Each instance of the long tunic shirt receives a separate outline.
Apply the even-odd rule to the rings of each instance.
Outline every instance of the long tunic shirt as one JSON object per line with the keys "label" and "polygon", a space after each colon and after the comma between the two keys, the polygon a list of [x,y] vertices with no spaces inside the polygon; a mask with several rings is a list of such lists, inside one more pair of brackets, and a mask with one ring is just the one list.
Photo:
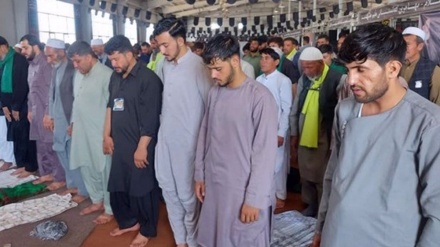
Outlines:
{"label": "long tunic shirt", "polygon": [[46,57],[42,52],[29,62],[28,75],[29,90],[28,101],[28,109],[32,114],[32,121],[30,127],[30,140],[36,140],[47,143],[53,143],[53,133],[49,130],[45,129],[43,125],[43,118],[49,105],[49,89],[52,78],[52,67],[47,61]]}
{"label": "long tunic shirt", "polygon": [[67,133],[67,129],[70,123],[70,119],[67,121],[61,98],[62,96],[60,93],[60,85],[67,67],[68,62],[64,61],[58,67],[53,69],[53,81],[50,92],[49,99],[48,115],[54,120],[54,133],[53,147],[54,151],[64,151],[66,146],[66,142],[71,139]]}
{"label": "long tunic shirt", "polygon": [[108,87],[112,73],[111,69],[101,63],[97,62],[91,69],[88,74],[84,75],[77,73],[74,80],[74,89],[75,99],[73,105],[71,121],[73,125],[70,165],[71,169],[75,169],[84,166],[95,166],[96,170],[103,171],[106,164],[106,157],[102,151],[102,143],[105,117],[109,95]]}
{"label": "long tunic shirt", "polygon": [[336,110],[335,125],[335,143],[325,176],[323,196],[318,216],[317,231],[322,231],[321,246],[331,247],[360,246],[432,247],[440,245],[440,181],[437,176],[440,172],[440,144],[440,108],[409,89],[401,102],[393,108],[385,112],[375,115],[360,117],[361,105],[351,98],[342,101]]}
{"label": "long tunic shirt", "polygon": [[156,157],[156,175],[161,188],[168,191],[176,191],[184,197],[194,195],[193,190],[194,163],[198,134],[206,105],[206,100],[211,83],[208,72],[200,57],[189,51],[179,59],[177,63],[165,61],[163,68],[164,76],[164,82],[163,100],[161,120],[161,125],[159,130]]}
{"label": "long tunic shirt", "polygon": [[[149,193],[157,184],[154,172],[154,154],[157,137],[162,100],[162,83],[155,73],[138,62],[130,72],[126,78],[115,72],[113,73],[109,87],[110,95],[107,106],[112,110],[111,115],[111,133],[114,143],[114,149],[108,187],[109,192],[125,192],[132,196],[140,197]],[[137,148],[139,141],[142,136],[147,136],[152,138],[147,149],[148,150],[147,159],[149,163],[146,168],[137,168],[134,163],[134,154]]]}
{"label": "long tunic shirt", "polygon": [[[274,171],[277,147],[277,130],[278,122],[276,102],[268,89],[253,79],[248,78],[239,88],[232,89],[225,87],[214,86],[209,93],[208,106],[200,131],[197,149],[195,181],[204,181],[206,188],[206,193],[199,221],[198,243],[203,247],[224,246],[268,246],[268,240],[263,236],[268,236],[271,213],[268,208],[272,205]],[[260,209],[260,219],[252,224],[244,224],[239,220],[240,212],[243,203]]]}
{"label": "long tunic shirt", "polygon": [[283,164],[287,164],[287,152],[286,145],[288,136],[289,122],[289,117],[291,109],[292,101],[292,88],[290,79],[277,70],[267,75],[263,74],[258,77],[257,81],[267,87],[272,94],[277,104],[278,112],[278,131],[277,136],[285,138],[284,144],[278,148],[277,154],[277,158],[275,170],[276,172],[280,171],[282,167],[288,168]]}

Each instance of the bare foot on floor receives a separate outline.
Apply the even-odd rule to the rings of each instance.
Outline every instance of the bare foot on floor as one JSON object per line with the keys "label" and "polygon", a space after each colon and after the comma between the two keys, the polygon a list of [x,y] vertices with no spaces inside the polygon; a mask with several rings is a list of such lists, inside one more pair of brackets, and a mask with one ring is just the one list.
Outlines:
{"label": "bare foot on floor", "polygon": [[75,188],[71,188],[67,189],[57,194],[63,196],[69,194],[78,194],[78,190]]}
{"label": "bare foot on floor", "polygon": [[143,247],[147,245],[149,241],[149,238],[148,238],[144,236],[140,234],[142,233],[138,233],[137,235],[132,242],[131,241],[130,247]]}
{"label": "bare foot on floor", "polygon": [[13,164],[9,162],[4,162],[2,166],[0,167],[0,171],[5,171],[12,167]]}
{"label": "bare foot on floor", "polygon": [[53,176],[49,175],[44,175],[46,176],[42,176],[38,178],[38,179],[33,182],[34,185],[43,183],[48,182],[52,182],[54,180]]}
{"label": "bare foot on floor", "polygon": [[25,169],[24,167],[20,167],[22,168],[18,168],[12,173],[10,174],[12,175],[18,175],[26,170]]}
{"label": "bare foot on floor", "polygon": [[285,200],[283,200],[276,198],[276,209],[284,208],[285,204]]}
{"label": "bare foot on floor", "polygon": [[51,184],[47,186],[48,190],[53,191],[57,190],[65,186],[67,184],[64,182],[52,182]]}
{"label": "bare foot on floor", "polygon": [[72,198],[72,201],[78,204],[79,204],[88,198],[85,196],[84,196],[77,194],[78,195],[74,195]]}
{"label": "bare foot on floor", "polygon": [[18,178],[25,178],[29,176],[35,174],[32,172],[24,171],[20,173],[19,173],[17,177]]}
{"label": "bare foot on floor", "polygon": [[100,215],[93,221],[94,223],[99,225],[108,223],[109,222],[114,218],[114,216],[106,213],[104,213]]}
{"label": "bare foot on floor", "polygon": [[110,232],[110,236],[114,236],[113,237],[122,235],[122,234],[133,231],[138,231],[140,229],[140,225],[138,223],[133,226],[129,228],[124,229],[116,228]]}
{"label": "bare foot on floor", "polygon": [[100,204],[93,204],[87,207],[82,210],[81,209],[80,215],[87,215],[92,213],[95,212],[104,210],[104,207],[102,203],[98,203]]}

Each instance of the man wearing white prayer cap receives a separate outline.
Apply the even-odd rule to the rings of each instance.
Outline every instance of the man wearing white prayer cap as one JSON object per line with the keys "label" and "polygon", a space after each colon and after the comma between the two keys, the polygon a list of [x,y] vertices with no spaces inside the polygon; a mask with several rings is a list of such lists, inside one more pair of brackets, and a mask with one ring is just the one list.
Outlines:
{"label": "man wearing white prayer cap", "polygon": [[96,55],[101,63],[112,69],[113,69],[111,62],[108,58],[108,56],[104,51],[104,45],[105,47],[103,40],[99,38],[95,39],[92,39],[90,43],[93,51]]}
{"label": "man wearing white prayer cap", "polygon": [[[43,119],[43,124],[45,128],[53,132],[53,149],[56,153],[65,173],[67,192],[73,194],[72,200],[78,203],[81,202],[88,197],[88,193],[86,189],[79,169],[70,169],[69,159],[70,155],[70,151],[71,139],[67,132],[68,127],[70,123],[72,109],[74,97],[73,88],[73,80],[75,73],[75,69],[72,62],[67,58],[64,41],[57,39],[48,39],[44,52],[53,69],[52,74],[52,78],[49,90],[49,104]],[[48,187],[58,187],[55,182]]]}
{"label": "man wearing white prayer cap", "polygon": [[401,70],[401,75],[408,83],[409,88],[429,100],[440,106],[440,68],[432,61],[427,57],[422,56],[422,52],[425,46],[426,34],[422,29],[415,27],[408,27],[403,32],[404,39],[407,45],[407,49],[405,57],[406,61]]}
{"label": "man wearing white prayer cap", "polygon": [[303,72],[298,82],[297,92],[293,103],[290,116],[292,155],[297,155],[302,185],[302,199],[308,206],[302,213],[307,216],[316,216],[322,192],[323,184],[323,178],[329,156],[332,133],[332,127],[335,107],[338,101],[337,87],[344,79],[341,73],[330,69],[324,62],[322,53],[318,48],[312,47],[307,47],[301,53],[299,59]]}

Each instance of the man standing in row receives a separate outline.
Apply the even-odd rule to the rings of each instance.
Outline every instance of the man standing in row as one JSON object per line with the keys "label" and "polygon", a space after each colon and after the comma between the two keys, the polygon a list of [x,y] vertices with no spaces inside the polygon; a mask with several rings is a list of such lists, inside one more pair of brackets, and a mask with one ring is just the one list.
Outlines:
{"label": "man standing in row", "polygon": [[48,189],[55,190],[65,185],[65,177],[64,170],[61,165],[57,156],[53,149],[53,133],[49,130],[45,129],[43,123],[44,114],[48,111],[49,103],[49,89],[52,78],[52,67],[48,62],[38,38],[29,34],[24,36],[20,40],[20,44],[22,48],[22,53],[29,62],[28,81],[29,85],[28,106],[28,119],[30,123],[30,140],[35,140],[37,148],[37,155],[40,178],[33,183],[54,182]]}
{"label": "man standing in row", "polygon": [[338,85],[345,80],[339,72],[330,70],[323,60],[323,56],[320,50],[314,47],[308,47],[301,53],[299,58],[304,72],[299,80],[297,94],[295,97],[291,112],[291,117],[292,155],[297,155],[302,185],[302,199],[308,206],[302,213],[307,216],[316,216],[322,192],[322,183],[324,174],[330,153],[330,147],[334,114],[334,110],[338,102],[337,89]]}
{"label": "man standing in row", "polygon": [[408,87],[425,98],[439,105],[440,105],[440,67],[430,60],[422,56],[422,52],[425,46],[425,37],[426,35],[423,30],[415,27],[408,27],[403,32],[403,36],[407,45],[407,49],[405,58],[407,62],[402,66],[401,75],[408,83]]}
{"label": "man standing in row", "polygon": [[72,200],[78,203],[83,201],[88,197],[88,193],[86,189],[79,169],[71,169],[69,160],[70,156],[71,139],[67,132],[68,127],[70,123],[74,97],[73,86],[73,82],[75,74],[75,69],[72,62],[67,59],[64,42],[56,39],[49,39],[45,48],[45,54],[49,63],[53,66],[52,80],[49,92],[49,105],[44,120],[44,124],[45,128],[53,132],[53,149],[56,153],[65,172],[67,191],[65,192],[75,194]]}
{"label": "man standing in row", "polygon": [[90,44],[93,51],[96,55],[98,57],[98,61],[103,64],[112,69],[111,62],[107,55],[104,51],[104,47],[105,47],[103,40],[98,38],[99,39],[92,39]]}
{"label": "man standing in row", "polygon": [[[27,116],[28,112],[27,97],[29,91],[29,87],[27,79],[28,73],[28,63],[25,57],[14,51],[9,45],[6,39],[0,36],[0,101],[2,106],[2,110],[5,116],[7,128],[7,141],[13,141],[13,151],[17,167],[19,172],[25,172],[22,176],[35,172],[38,168],[36,154],[36,142],[29,140],[29,131],[30,125]],[[9,169],[13,164],[6,163],[0,168],[3,170]]]}
{"label": "man standing in row", "polygon": [[437,247],[440,242],[440,181],[437,176],[440,172],[440,146],[437,142],[440,138],[440,108],[411,90],[406,90],[399,81],[399,72],[402,66],[407,46],[401,34],[392,28],[379,24],[373,24],[360,27],[346,38],[338,57],[344,62],[348,70],[348,80],[354,96],[341,102],[336,110],[334,129],[335,140],[324,181],[324,191],[318,217],[314,247],[319,246],[319,241],[322,237],[321,247],[378,246],[404,246]]}
{"label": "man standing in row", "polygon": [[263,73],[256,80],[268,88],[274,97],[277,104],[278,127],[277,138],[277,155],[275,164],[276,208],[283,208],[287,197],[286,182],[287,184],[287,176],[289,168],[289,152],[290,146],[287,140],[290,139],[289,128],[289,118],[292,102],[292,92],[290,79],[277,70],[281,56],[272,48],[266,48],[261,51],[261,69]]}
{"label": "man standing in row", "polygon": [[186,30],[183,22],[174,18],[165,18],[158,22],[154,34],[158,46],[166,60],[163,65],[164,87],[161,124],[158,139],[156,161],[156,173],[166,204],[169,218],[177,246],[196,246],[197,222],[199,215],[199,205],[195,196],[193,183],[194,179],[195,156],[198,133],[207,102],[206,99],[211,83],[208,72],[201,58],[191,52],[185,44]]}
{"label": "man standing in row", "polygon": [[98,61],[89,44],[83,41],[76,41],[68,48],[68,56],[72,61],[74,66],[78,71],[74,80],[74,98],[70,130],[72,137],[70,164],[71,169],[80,169],[83,180],[90,197],[92,204],[81,211],[81,215],[89,214],[98,211],[105,211],[94,222],[98,224],[103,224],[108,222],[114,217],[110,205],[109,194],[107,190],[108,180],[110,169],[111,157],[103,154],[102,149],[104,126],[107,104],[109,96],[108,86],[110,81],[112,70]]}
{"label": "man standing in row", "polygon": [[105,48],[106,52],[111,60],[114,71],[109,86],[110,96],[108,101],[104,134],[104,152],[112,156],[112,161],[108,189],[110,193],[111,205],[118,227],[109,234],[115,237],[130,231],[140,231],[130,245],[139,247],[147,245],[149,239],[156,236],[159,211],[159,203],[160,191],[155,177],[154,164],[155,150],[162,100],[162,90],[163,86],[160,80],[150,69],[146,68],[144,63],[136,61],[129,39],[121,35],[117,35],[110,39]]}
{"label": "man standing in row", "polygon": [[209,91],[208,104],[200,130],[196,157],[195,188],[198,199],[203,203],[199,223],[198,244],[203,247],[222,246],[239,246],[266,247],[270,246],[270,238],[273,196],[273,183],[277,144],[277,111],[276,104],[272,95],[267,88],[246,76],[240,68],[240,47],[238,41],[230,35],[224,34],[218,34],[208,42],[203,58],[211,72],[211,76],[217,84]]}

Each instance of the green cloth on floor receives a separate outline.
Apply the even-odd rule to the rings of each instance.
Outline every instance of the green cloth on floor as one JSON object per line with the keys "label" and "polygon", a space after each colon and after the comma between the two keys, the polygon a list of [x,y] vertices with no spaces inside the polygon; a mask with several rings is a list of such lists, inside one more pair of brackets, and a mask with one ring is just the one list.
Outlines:
{"label": "green cloth on floor", "polygon": [[16,187],[10,188],[0,188],[0,206],[3,206],[7,204],[18,202],[18,201],[41,193],[45,191],[46,191],[46,184],[39,184],[35,185],[31,182],[28,182],[23,184],[15,186]]}

